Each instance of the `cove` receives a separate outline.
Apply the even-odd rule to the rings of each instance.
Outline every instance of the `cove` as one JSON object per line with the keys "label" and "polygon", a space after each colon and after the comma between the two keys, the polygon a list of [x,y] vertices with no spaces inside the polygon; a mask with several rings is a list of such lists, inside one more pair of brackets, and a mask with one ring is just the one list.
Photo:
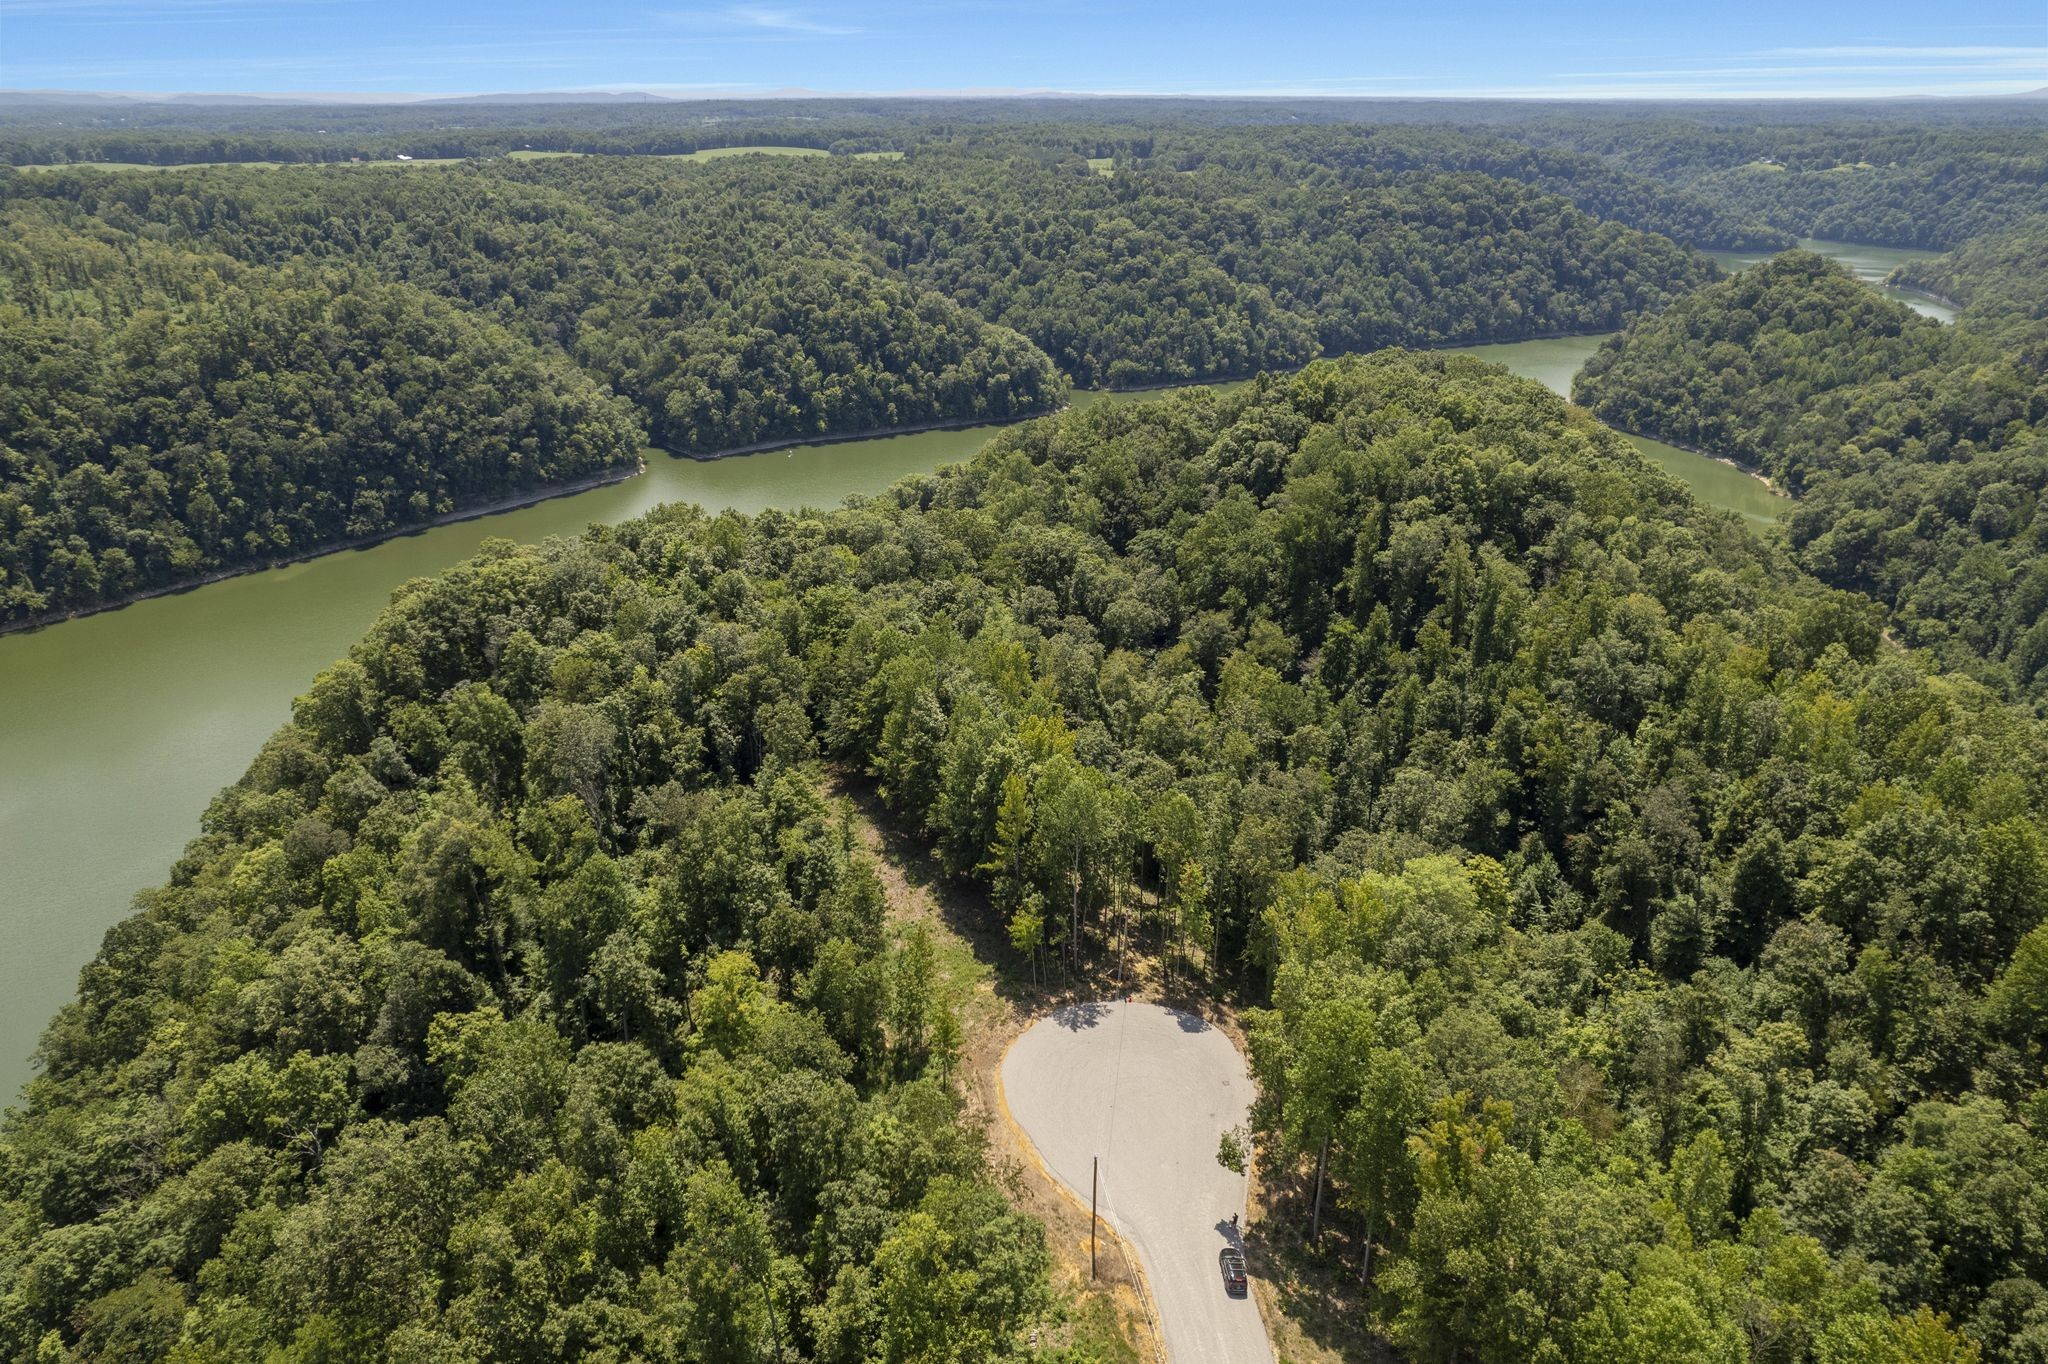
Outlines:
{"label": "cove", "polygon": [[[1945,323],[1954,322],[1957,310],[1946,303],[1917,292],[1887,285],[1883,282],[1893,269],[1907,262],[1931,258],[1942,253],[1923,249],[1875,246],[1819,239],[1803,239],[1798,243],[1801,248],[1829,257],[1849,269],[1855,277],[1887,296],[1924,315]],[[1766,259],[1770,252],[1707,251],[1708,255],[1726,270],[1737,271]]]}
{"label": "cove", "polygon": [[[975,453],[999,428],[983,427],[806,446],[706,462],[651,453],[642,476],[486,517],[442,526],[0,639],[0,927],[10,947],[0,958],[0,1103],[16,1094],[31,1072],[28,1055],[53,1012],[74,993],[78,969],[94,955],[104,930],[127,914],[136,891],[163,881],[215,792],[239,776],[318,670],[340,656],[363,634],[397,585],[443,571],[470,556],[487,537],[533,541],[639,515],[660,503],[683,500],[750,513],[773,507],[829,506]],[[1768,522],[1786,503],[1733,467],[1656,442],[1631,438],[1647,457],[1686,481],[1702,499]],[[1463,348],[1561,392],[1601,339],[1597,335]],[[1076,405],[1140,400],[1156,393],[1076,394]]]}
{"label": "cove", "polygon": [[[1684,483],[1701,502],[1737,513],[1754,526],[1771,525],[1792,504],[1789,499],[1771,490],[1762,479],[1729,462],[1638,435],[1622,434],[1649,461]],[[1534,379],[1568,398],[1573,377],[1604,339],[1604,336],[1556,338],[1460,348],[1460,352],[1501,364],[1517,374]]]}

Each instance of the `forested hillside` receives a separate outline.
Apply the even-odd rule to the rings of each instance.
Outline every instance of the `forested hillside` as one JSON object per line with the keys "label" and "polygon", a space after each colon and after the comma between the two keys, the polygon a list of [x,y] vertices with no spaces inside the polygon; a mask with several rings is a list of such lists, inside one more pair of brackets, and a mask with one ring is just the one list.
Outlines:
{"label": "forested hillside", "polygon": [[878,882],[795,759],[807,748],[802,710],[786,701],[777,745],[728,749],[708,708],[674,707],[684,690],[769,683],[736,625],[700,623],[721,533],[701,524],[672,584],[606,584],[601,552],[499,550],[396,603],[353,659],[323,674],[240,786],[222,795],[173,880],[121,929],[50,1036],[32,1110],[5,1130],[0,1347],[9,1358],[574,1359],[997,1359],[1046,1307],[1042,1237],[986,1180],[978,1138],[957,1123],[947,1020],[935,1011],[928,944],[887,947]]}
{"label": "forested hillside", "polygon": [[978,151],[1007,158],[1077,155],[1177,170],[1220,159],[1271,166],[1274,160],[1375,171],[1469,171],[1519,181],[1567,198],[1586,212],[1706,248],[1759,249],[1803,236],[1944,249],[2048,211],[2048,118],[2038,100],[1642,104],[1335,99],[1207,100],[1066,99],[725,101],[542,107],[513,103],[399,107],[284,106],[248,109],[137,104],[0,109],[0,164],[104,163],[159,166],[199,162],[348,162],[352,157],[497,158],[536,150],[606,156],[682,155],[715,148],[786,145],[844,154]]}
{"label": "forested hillside", "polygon": [[537,1358],[984,1360],[1017,1355],[1045,1300],[1040,1235],[991,1193],[945,1082],[953,1046],[918,937],[888,948],[874,880],[819,788],[821,763],[860,766],[958,873],[983,878],[1020,954],[1094,954],[1130,930],[1164,944],[1183,979],[1272,993],[1251,1023],[1268,1178],[1329,1181],[1325,1238],[1373,1281],[1374,1318],[1412,1360],[2023,1361],[2047,1344],[2041,1098],[2048,733],[1977,686],[1886,645],[1870,603],[1819,587],[1548,392],[1468,359],[1383,353],[1245,387],[1033,422],[966,463],[833,514],[711,518],[685,507],[533,550],[500,546],[453,575],[408,587],[351,657],[319,678],[159,891],[114,933],[44,1042],[45,1073],[0,1133],[0,1349],[42,1357]]}
{"label": "forested hillside", "polygon": [[[2014,146],[1998,142],[1986,148],[1939,148],[1905,163],[1856,160],[1794,168],[1772,159],[1714,172],[1690,183],[1694,193],[1807,236],[1944,250],[1985,232],[1998,230],[2048,210],[2048,149],[2038,137]],[[1856,148],[1831,154],[1847,157],[1885,156],[1885,150]]]}
{"label": "forested hillside", "polygon": [[1801,498],[1790,518],[1791,537],[1805,565],[1829,583],[1868,592],[1893,605],[1895,625],[1909,642],[1939,649],[1954,667],[1988,659],[1997,681],[2036,694],[2048,680],[2048,550],[2037,508],[2048,479],[2048,380],[2044,378],[2038,271],[2024,258],[2033,233],[1995,239],[1910,277],[1970,300],[1958,325],[1943,327],[1861,286],[1844,271],[1806,253],[1790,253],[1704,289],[1610,341],[1585,365],[1574,397],[1616,425],[1741,459],[1786,482]]}
{"label": "forested hillside", "polygon": [[1280,155],[1312,164],[1382,172],[1418,170],[1477,173],[1515,180],[1569,200],[1584,212],[1700,247],[1739,250],[1791,247],[1794,235],[1749,213],[1724,206],[1686,188],[1620,169],[1600,156],[1561,147],[1531,145],[1487,129],[1434,127],[1313,125],[1280,130],[1252,129],[1230,139],[1213,132],[1198,137],[1161,135],[1147,151],[1157,162],[1184,169],[1215,159],[1239,161]]}
{"label": "forested hillside", "polygon": [[1974,336],[1927,318],[1863,285],[1844,268],[1808,251],[1782,253],[1683,300],[1678,305],[1608,341],[1579,374],[1579,401],[1626,429],[1660,434],[1763,469],[1798,495],[1832,475],[1845,442],[1866,435],[1881,441],[1903,433],[1889,420],[1900,382],[1923,406],[1949,398],[1938,416],[1952,419],[1939,433],[1916,426],[1913,435],[1945,443],[1988,435],[2011,416],[1954,402],[1954,369],[1994,360],[1996,348]]}
{"label": "forested hillside", "polygon": [[778,173],[792,195],[817,195],[874,241],[892,267],[1037,341],[1079,384],[1112,386],[1288,369],[1326,352],[1603,330],[1707,279],[1705,258],[1648,234],[1593,219],[1562,201],[1486,176],[1293,176],[1216,166],[1193,173],[1080,174],[1077,161],[1052,166],[932,157],[853,175],[825,166]]}
{"label": "forested hillside", "polygon": [[[1481,175],[1337,176],[1305,166],[1098,177],[1079,159],[933,152],[903,163],[749,157],[702,165],[590,157],[382,177],[356,171],[37,177],[28,190],[61,198],[118,224],[130,213],[209,248],[270,263],[303,255],[356,260],[542,330],[661,413],[662,347],[692,355],[671,331],[699,324],[720,335],[762,330],[750,307],[784,309],[783,256],[846,261],[841,305],[788,317],[784,342],[831,351],[841,330],[868,322],[863,292],[886,287],[878,273],[948,296],[975,316],[1023,332],[1082,385],[1236,376],[1304,363],[1320,352],[1608,329],[1711,277],[1709,263],[1665,239],[1593,219],[1559,199]],[[916,335],[905,359],[922,360]]]}
{"label": "forested hillside", "polygon": [[1849,117],[1793,119],[1619,118],[1584,117],[1535,121],[1509,134],[1542,145],[1560,145],[1600,155],[1615,169],[1679,187],[1733,217],[1757,219],[1796,235],[1943,250],[2048,211],[2048,128],[2040,110],[2015,108],[2004,126],[1945,126],[1930,107],[1881,114],[1871,107]]}
{"label": "forested hillside", "polygon": [[86,171],[0,179],[11,265],[0,326],[10,330],[0,454],[0,625],[91,606],[345,538],[384,533],[493,498],[553,487],[633,460],[641,437],[687,455],[918,425],[1012,420],[1059,406],[1072,383],[1120,385],[1241,375],[1377,345],[1461,343],[1613,328],[1710,277],[1707,259],[1666,239],[1590,217],[1559,198],[1478,174],[1341,175],[1300,165],[1098,176],[1079,158],[987,152],[904,163],[745,157],[704,164],[603,157],[396,171],[347,166],[118,176]]}
{"label": "forested hillside", "polygon": [[777,195],[780,167],[679,167],[641,161],[607,163],[610,174],[577,174],[559,164],[392,175],[337,168],[261,175],[226,170],[117,180],[85,173],[33,190],[113,226],[146,225],[189,247],[274,265],[313,260],[360,268],[440,294],[559,348],[636,400],[656,442],[682,452],[707,453],[760,442],[939,420],[1002,420],[1046,409],[1066,390],[1046,357],[1019,338],[875,268],[846,230]]}
{"label": "forested hillside", "polygon": [[1944,256],[1910,262],[1894,272],[1895,282],[1960,304],[1969,330],[2038,346],[2048,326],[2048,215],[2024,220],[2013,228],[1972,239]]}
{"label": "forested hillside", "polygon": [[1032,337],[1082,384],[1111,386],[1229,376],[1298,365],[1319,354],[1605,330],[1710,277],[1705,259],[1664,239],[1593,219],[1562,200],[1480,175],[1292,176],[1218,166],[1185,174],[1158,170],[1103,176],[1074,173],[1079,167],[931,158],[854,177],[825,166],[788,176],[791,193],[831,195],[835,211],[878,242],[889,265]]}
{"label": "forested hillside", "polygon": [[249,268],[217,255],[190,254],[23,205],[0,215],[0,625],[83,608],[220,569],[298,554],[344,539],[371,536],[497,498],[632,466],[643,442],[632,412],[558,355],[413,287],[342,270]]}

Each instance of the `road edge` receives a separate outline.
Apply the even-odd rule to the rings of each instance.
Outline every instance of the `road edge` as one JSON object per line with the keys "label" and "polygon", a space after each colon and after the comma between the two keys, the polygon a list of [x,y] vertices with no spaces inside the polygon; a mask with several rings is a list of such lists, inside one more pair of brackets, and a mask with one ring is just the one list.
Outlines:
{"label": "road edge", "polygon": [[[1027,1132],[1015,1119],[1008,1104],[1002,1069],[1017,1041],[1039,1023],[1051,1017],[1049,1012],[1031,1020],[1013,1036],[993,1069],[996,1106],[1003,1122],[1019,1141],[1020,1148],[1047,1182],[1063,1197],[1084,1213],[1091,1211],[1071,1186],[1050,1169]],[[1123,1257],[1136,1285],[1138,1298],[1160,1358],[1169,1361],[1156,1302],[1144,1263],[1129,1242],[1106,1215],[1097,1219]]]}

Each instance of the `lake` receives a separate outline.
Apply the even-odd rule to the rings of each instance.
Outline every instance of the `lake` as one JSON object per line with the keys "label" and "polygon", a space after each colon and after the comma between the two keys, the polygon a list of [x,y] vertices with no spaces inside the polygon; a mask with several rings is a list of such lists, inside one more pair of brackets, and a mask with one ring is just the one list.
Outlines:
{"label": "lake", "polygon": [[[0,1096],[13,1096],[30,1073],[27,1057],[48,1018],[74,991],[78,969],[95,953],[104,930],[126,914],[135,891],[162,881],[215,791],[237,778],[313,676],[363,634],[396,585],[458,564],[490,536],[528,542],[638,515],[663,502],[691,499],[715,510],[835,505],[851,494],[879,492],[900,478],[970,456],[996,432],[987,427],[810,446],[706,462],[650,454],[647,473],[627,481],[480,519],[457,523],[0,639],[0,923],[10,950],[0,957]],[[1766,522],[1786,503],[1731,466],[1639,438],[1637,448],[1688,483],[1702,499]],[[1601,337],[1580,337],[1466,348],[1561,392]],[[1077,394],[1077,403],[1136,400],[1141,394]]]}
{"label": "lake", "polygon": [[[1956,309],[1923,294],[1884,285],[1883,281],[1895,267],[1911,261],[1930,258],[1941,253],[1920,249],[1883,247],[1819,239],[1803,239],[1799,244],[1802,248],[1830,257],[1848,268],[1857,278],[1920,313],[1945,323],[1955,321]],[[1707,251],[1726,270],[1737,271],[1766,259],[1770,252]]]}
{"label": "lake", "polygon": [[[1755,525],[1770,525],[1791,505],[1788,499],[1772,491],[1762,480],[1730,463],[1643,437],[1628,434],[1625,438],[1651,462],[1681,480],[1702,502],[1736,512]],[[1559,338],[1461,348],[1462,352],[1500,363],[1516,373],[1538,380],[1554,391],[1568,396],[1572,378],[1604,336]]]}

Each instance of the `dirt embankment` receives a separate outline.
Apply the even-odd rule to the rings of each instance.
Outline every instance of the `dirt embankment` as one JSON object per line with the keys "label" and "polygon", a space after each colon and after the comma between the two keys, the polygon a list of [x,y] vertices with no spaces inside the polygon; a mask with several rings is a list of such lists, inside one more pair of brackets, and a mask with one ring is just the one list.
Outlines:
{"label": "dirt embankment", "polygon": [[963,1066],[959,1079],[969,1120],[987,1134],[991,1162],[1016,1205],[1046,1225],[1057,1287],[1075,1303],[1076,1330],[1109,1320],[1136,1362],[1165,1364],[1143,1284],[1130,1255],[1104,1223],[1099,1232],[1095,1278],[1090,1277],[1089,1215],[1044,1168],[1003,1104],[999,1067],[1006,1050],[1030,1022],[1058,1004],[1099,995],[1086,981],[1048,989],[1014,977],[1000,965],[1016,954],[990,930],[996,916],[978,894],[945,876],[927,847],[894,829],[869,785],[855,779],[834,781],[832,793],[850,800],[853,829],[874,860],[897,928],[923,924],[934,940],[942,980],[961,1023]]}

